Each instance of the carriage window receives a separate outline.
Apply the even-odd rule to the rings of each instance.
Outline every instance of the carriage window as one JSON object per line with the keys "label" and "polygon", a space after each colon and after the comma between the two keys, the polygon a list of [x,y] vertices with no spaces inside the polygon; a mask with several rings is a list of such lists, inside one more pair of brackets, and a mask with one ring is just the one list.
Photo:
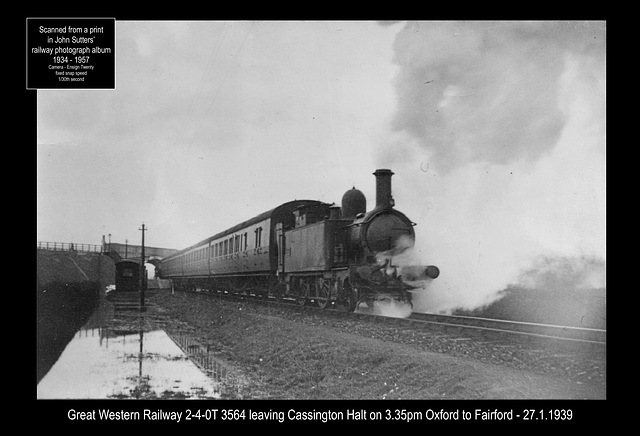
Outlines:
{"label": "carriage window", "polygon": [[255,230],[256,236],[255,245],[255,249],[256,248],[260,247],[261,245],[262,227],[260,227]]}

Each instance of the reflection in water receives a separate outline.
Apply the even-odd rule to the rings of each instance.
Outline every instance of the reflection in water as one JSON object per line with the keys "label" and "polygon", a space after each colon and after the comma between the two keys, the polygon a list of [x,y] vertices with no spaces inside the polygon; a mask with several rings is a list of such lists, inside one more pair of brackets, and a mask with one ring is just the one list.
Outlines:
{"label": "reflection in water", "polygon": [[[174,340],[163,330],[158,329],[145,331],[144,314],[130,313],[128,322],[117,324],[111,323],[111,327],[95,327],[96,324],[106,325],[95,318],[79,331],[65,349],[56,363],[37,386],[37,398],[93,398],[221,398],[225,371],[223,366],[207,353],[188,353],[196,357],[197,365],[185,353],[193,343],[186,335],[174,335]],[[209,377],[199,369],[198,365],[209,372]]]}
{"label": "reflection in water", "polygon": [[227,371],[225,366],[220,363],[216,358],[211,355],[209,345],[203,345],[198,341],[194,339],[190,336],[185,334],[173,334],[169,333],[169,336],[184,352],[188,354],[189,358],[193,361],[208,374],[208,376],[216,382],[221,382],[225,380],[227,376]]}

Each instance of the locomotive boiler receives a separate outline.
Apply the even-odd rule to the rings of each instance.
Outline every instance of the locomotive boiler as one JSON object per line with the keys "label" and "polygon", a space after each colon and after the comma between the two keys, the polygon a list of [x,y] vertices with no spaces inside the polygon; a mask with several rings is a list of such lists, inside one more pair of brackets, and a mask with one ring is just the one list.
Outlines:
{"label": "locomotive boiler", "polygon": [[376,203],[374,208],[367,212],[366,197],[355,187],[344,194],[340,206],[312,200],[297,200],[286,203],[186,248],[163,260],[159,268],[161,277],[171,279],[177,288],[215,292],[228,292],[294,300],[301,304],[313,303],[323,308],[330,305],[352,311],[359,307],[373,309],[379,302],[392,301],[411,304],[411,294],[416,282],[435,279],[439,274],[438,268],[431,265],[413,265],[399,269],[393,262],[394,258],[413,246],[415,241],[414,223],[395,207],[391,189],[391,178],[394,173],[387,169],[380,169],[373,173],[376,178]]}

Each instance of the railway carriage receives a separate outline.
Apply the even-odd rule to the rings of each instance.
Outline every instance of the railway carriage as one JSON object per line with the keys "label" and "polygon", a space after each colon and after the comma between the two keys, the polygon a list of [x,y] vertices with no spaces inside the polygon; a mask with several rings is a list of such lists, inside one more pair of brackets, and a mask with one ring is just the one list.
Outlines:
{"label": "railway carriage", "polygon": [[116,270],[115,285],[117,291],[122,292],[137,292],[140,288],[140,260],[136,259],[122,259],[115,263]]}
{"label": "railway carriage", "polygon": [[[173,280],[177,289],[238,293],[294,299],[301,304],[314,303],[323,308],[332,303],[351,311],[361,304],[371,307],[381,300],[395,300],[410,304],[412,287],[393,264],[393,257],[414,244],[414,224],[402,213],[395,209],[391,191],[391,170],[376,170],[376,207],[366,213],[366,199],[360,191],[354,188],[344,194],[341,206],[313,200],[296,200],[288,202],[190,246],[163,260],[159,267],[161,277]],[[437,277],[439,272],[436,266],[413,266],[411,280],[430,280]]]}

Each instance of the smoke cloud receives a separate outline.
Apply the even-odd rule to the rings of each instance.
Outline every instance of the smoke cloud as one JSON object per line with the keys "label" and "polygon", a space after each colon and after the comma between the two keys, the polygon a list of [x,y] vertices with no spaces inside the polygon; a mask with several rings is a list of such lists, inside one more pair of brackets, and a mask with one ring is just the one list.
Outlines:
{"label": "smoke cloud", "polygon": [[519,284],[525,287],[535,289],[544,289],[550,292],[566,292],[566,290],[585,290],[601,288],[606,282],[606,265],[603,259],[594,256],[552,257],[540,256],[534,260],[531,266],[520,273]]}
{"label": "smoke cloud", "polygon": [[579,282],[606,288],[606,274],[593,274],[593,264],[602,273],[606,260],[606,222],[605,23],[537,22],[406,22],[395,40],[397,108],[377,160],[380,167],[394,168],[394,195],[397,207],[418,223],[415,246],[410,250],[412,261],[440,267],[441,275],[414,296],[415,311],[448,311],[458,308],[469,309],[486,305],[500,297],[500,292],[510,285],[576,288]]}
{"label": "smoke cloud", "polygon": [[566,115],[559,106],[558,97],[562,90],[561,76],[565,72],[566,55],[603,57],[604,53],[603,23],[582,24],[546,22],[540,23],[484,23],[417,22],[407,23],[396,39],[394,61],[401,67],[396,82],[398,106],[392,125],[394,131],[408,133],[419,145],[429,150],[432,161],[437,162],[439,170],[447,172],[471,162],[505,164],[523,159],[535,160],[555,146],[567,121]]}

